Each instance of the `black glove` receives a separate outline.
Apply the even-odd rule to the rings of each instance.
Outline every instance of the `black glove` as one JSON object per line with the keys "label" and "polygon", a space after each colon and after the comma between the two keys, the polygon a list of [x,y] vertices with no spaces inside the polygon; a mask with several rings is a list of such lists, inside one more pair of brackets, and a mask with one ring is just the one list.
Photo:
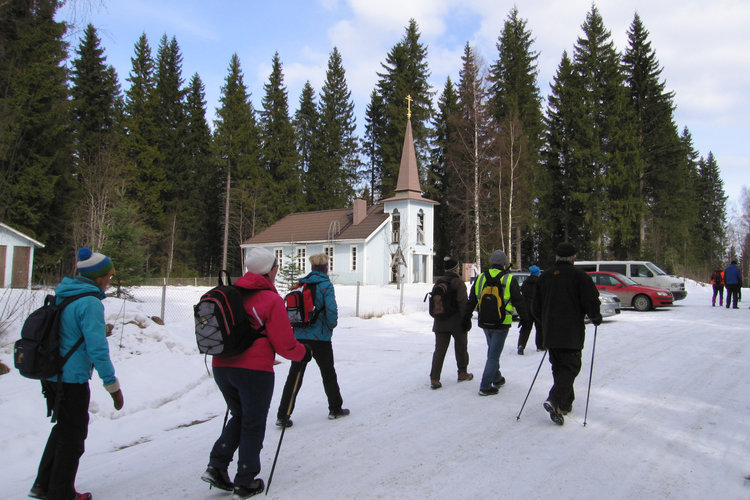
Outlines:
{"label": "black glove", "polygon": [[301,361],[303,363],[308,363],[312,358],[312,350],[310,346],[305,344],[301,344],[305,347],[306,352],[304,356]]}
{"label": "black glove", "polygon": [[472,329],[472,323],[471,318],[472,317],[468,316],[463,319],[462,324],[462,329],[467,332]]}
{"label": "black glove", "polygon": [[596,326],[599,326],[602,322],[602,316],[600,315],[592,319],[592,323]]}

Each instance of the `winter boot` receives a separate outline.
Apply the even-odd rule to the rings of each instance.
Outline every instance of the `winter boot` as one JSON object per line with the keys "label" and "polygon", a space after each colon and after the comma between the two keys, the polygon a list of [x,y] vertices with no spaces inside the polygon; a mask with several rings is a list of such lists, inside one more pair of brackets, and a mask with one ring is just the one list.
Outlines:
{"label": "winter boot", "polygon": [[293,422],[290,418],[286,417],[279,417],[281,418],[277,418],[276,425],[278,427],[284,427],[288,428],[293,426]]}
{"label": "winter boot", "polygon": [[350,410],[348,409],[343,408],[338,410],[333,410],[329,412],[328,419],[332,420],[347,416],[350,414]]}
{"label": "winter boot", "polygon": [[517,351],[518,355],[524,355],[524,347],[522,346],[518,346]]}
{"label": "winter boot", "polygon": [[442,387],[442,385],[440,381],[436,379],[431,379],[430,384],[431,389],[438,389]]}
{"label": "winter boot", "polygon": [[489,388],[480,388],[479,392],[477,393],[481,396],[486,396],[495,395],[499,392],[497,387],[491,385]]}
{"label": "winter boot", "polygon": [[88,492],[84,493],[76,493],[76,495],[73,500],[92,500],[92,494]]}
{"label": "winter boot", "polygon": [[473,374],[465,371],[461,372],[460,370],[458,373],[457,381],[459,382],[472,380],[473,378]]}
{"label": "winter boot", "polygon": [[563,416],[560,412],[550,400],[546,400],[543,405],[544,409],[548,412],[552,421],[556,424],[561,426],[564,424],[564,420]]}
{"label": "winter boot", "polygon": [[233,484],[228,475],[227,470],[220,470],[212,466],[208,466],[206,470],[201,477],[202,480],[210,484],[210,487],[214,487],[226,491],[233,491]]}
{"label": "winter boot", "polygon": [[254,479],[249,486],[242,486],[238,485],[234,486],[232,500],[241,500],[246,499],[259,494],[264,491],[264,483],[262,479]]}
{"label": "winter boot", "polygon": [[502,386],[506,383],[506,381],[505,377],[501,376],[497,381],[493,381],[492,384],[492,386],[499,389]]}

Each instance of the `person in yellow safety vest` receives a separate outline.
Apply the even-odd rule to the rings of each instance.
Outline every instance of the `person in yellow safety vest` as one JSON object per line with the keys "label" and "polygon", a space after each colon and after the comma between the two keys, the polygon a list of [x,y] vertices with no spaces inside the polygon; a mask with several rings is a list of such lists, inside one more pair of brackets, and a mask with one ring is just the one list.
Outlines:
{"label": "person in yellow safety vest", "polygon": [[466,310],[468,316],[463,320],[470,325],[471,315],[474,309],[478,307],[478,326],[484,330],[488,347],[486,363],[480,383],[479,395],[486,396],[497,394],[499,389],[505,382],[500,370],[499,361],[509,329],[512,323],[514,306],[520,318],[524,321],[530,321],[518,283],[513,275],[508,272],[509,264],[508,256],[501,250],[496,250],[490,257],[490,270],[479,275],[471,288]]}

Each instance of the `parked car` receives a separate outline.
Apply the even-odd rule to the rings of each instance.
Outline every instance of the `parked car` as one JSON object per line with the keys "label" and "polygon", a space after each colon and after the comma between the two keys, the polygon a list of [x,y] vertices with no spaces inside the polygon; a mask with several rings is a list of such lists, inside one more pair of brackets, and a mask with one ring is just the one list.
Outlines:
{"label": "parked car", "polygon": [[612,293],[606,291],[600,290],[599,295],[601,305],[600,306],[600,312],[603,317],[608,317],[620,314],[621,310],[621,302],[618,296]]}
{"label": "parked car", "polygon": [[619,273],[628,277],[637,283],[642,285],[666,289],[672,293],[674,300],[681,300],[687,297],[687,292],[685,286],[684,279],[675,276],[669,275],[653,263],[646,261],[577,261],[573,264],[587,272],[610,272]]}
{"label": "parked car", "polygon": [[612,293],[618,296],[621,302],[624,307],[632,307],[639,311],[646,311],[656,307],[669,306],[673,304],[674,299],[672,294],[669,290],[641,285],[629,278],[621,274],[612,272],[589,272],[598,290]]}

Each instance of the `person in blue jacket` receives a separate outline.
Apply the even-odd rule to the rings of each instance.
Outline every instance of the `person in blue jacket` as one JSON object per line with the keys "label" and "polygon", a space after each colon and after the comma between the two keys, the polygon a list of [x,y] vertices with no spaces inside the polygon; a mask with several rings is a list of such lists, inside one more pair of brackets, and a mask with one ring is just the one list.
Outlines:
{"label": "person in blue jacket", "polygon": [[[311,348],[313,358],[319,367],[325,392],[327,397],[329,410],[328,418],[332,420],[349,415],[350,409],[342,408],[343,402],[334,365],[334,359],[331,341],[333,330],[337,325],[338,313],[334,289],[328,275],[328,256],[324,253],[310,256],[311,272],[302,278],[300,282],[315,286],[314,303],[315,310],[319,312],[313,323],[304,328],[294,327],[294,334],[297,340]],[[277,414],[277,426],[292,427],[292,421],[288,418],[294,409],[295,385],[299,373],[298,393],[307,364],[302,362],[292,362],[284,388]]]}
{"label": "person in blue jacket", "polygon": [[[82,336],[84,342],[74,351],[62,369],[62,395],[56,416],[57,420],[51,431],[41,459],[36,479],[28,496],[34,498],[53,500],[91,500],[91,493],[76,493],[75,480],[80,458],[84,451],[84,442],[87,436],[89,419],[88,411],[90,398],[89,381],[95,368],[106,389],[112,397],[115,410],[123,408],[123,396],[110,359],[102,300],[115,272],[114,267],[109,257],[92,251],[88,248],[81,248],[77,254],[77,274],[75,278],[65,277],[55,290],[56,300],[58,304],[67,297],[93,291],[95,295],[82,297],[72,302],[63,310],[59,332],[61,354],[66,354]],[[57,377],[42,381],[42,388],[50,413],[54,406],[58,390]]]}
{"label": "person in blue jacket", "polygon": [[725,268],[724,275],[724,282],[727,289],[727,293],[726,308],[730,308],[730,303],[732,303],[731,308],[738,309],[738,302],[740,297],[742,282],[742,274],[737,265],[737,260],[732,260],[730,265]]}

